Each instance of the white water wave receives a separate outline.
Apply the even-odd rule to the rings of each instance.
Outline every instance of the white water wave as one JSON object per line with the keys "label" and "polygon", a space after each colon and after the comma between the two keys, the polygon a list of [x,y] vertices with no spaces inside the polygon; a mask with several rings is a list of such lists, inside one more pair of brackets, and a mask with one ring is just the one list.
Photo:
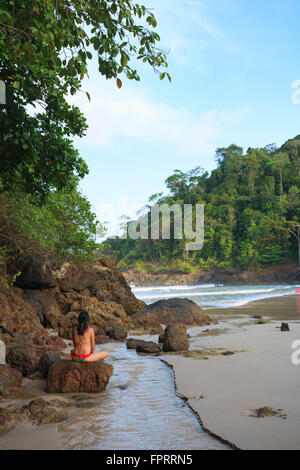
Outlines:
{"label": "white water wave", "polygon": [[183,298],[189,298],[194,301],[203,308],[242,306],[252,301],[273,297],[277,297],[294,294],[298,286],[292,285],[269,285],[247,286],[225,286],[217,285],[182,286],[167,286],[139,288],[139,290],[134,290],[134,294],[140,299],[144,301],[148,304],[163,299],[168,299],[176,297]]}

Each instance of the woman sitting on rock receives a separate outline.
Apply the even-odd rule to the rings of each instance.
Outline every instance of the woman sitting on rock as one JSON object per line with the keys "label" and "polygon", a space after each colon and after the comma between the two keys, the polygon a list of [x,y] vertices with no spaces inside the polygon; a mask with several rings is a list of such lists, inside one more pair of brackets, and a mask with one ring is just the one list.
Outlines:
{"label": "woman sitting on rock", "polygon": [[71,356],[73,361],[82,362],[94,362],[99,361],[106,358],[110,354],[105,351],[99,352],[95,352],[95,338],[94,329],[88,326],[89,316],[88,312],[84,310],[79,314],[77,327],[73,327],[72,331],[72,335],[74,346],[74,348],[71,352]]}

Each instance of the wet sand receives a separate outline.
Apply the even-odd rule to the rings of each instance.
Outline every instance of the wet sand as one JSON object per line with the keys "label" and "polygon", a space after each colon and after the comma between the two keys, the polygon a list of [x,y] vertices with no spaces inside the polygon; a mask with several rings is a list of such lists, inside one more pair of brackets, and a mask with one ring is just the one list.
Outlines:
{"label": "wet sand", "polygon": [[[199,336],[199,328],[190,330],[191,336],[191,348],[220,348],[224,350],[247,351],[228,356],[211,356],[206,360],[187,358],[181,355],[166,355],[162,358],[173,368],[178,393],[186,398],[190,406],[198,415],[205,429],[239,449],[283,449],[300,450],[300,402],[299,398],[300,382],[300,365],[292,365],[291,356],[294,351],[291,346],[294,340],[300,340],[300,322],[289,321],[290,332],[280,332],[281,321],[273,321],[267,324],[246,324],[237,320],[227,320],[219,325],[220,331],[218,335]],[[296,296],[290,296],[263,300],[235,309],[228,309],[227,315],[251,315],[258,314],[284,320],[292,318],[299,319],[297,308]],[[261,418],[253,417],[253,409],[267,406],[280,413],[276,416]],[[213,311],[220,316],[220,309]],[[221,331],[227,325],[227,331]]]}
{"label": "wet sand", "polygon": [[226,308],[217,308],[207,309],[206,311],[209,315],[214,314],[224,316],[240,316],[247,315],[251,316],[258,315],[269,317],[272,319],[285,321],[290,320],[300,320],[300,295],[288,295],[286,296],[282,296],[267,298],[260,300],[250,302],[242,306]]}
{"label": "wet sand", "polygon": [[58,437],[56,425],[44,426],[43,427],[34,425],[28,422],[19,422],[14,427],[14,428],[4,435],[0,437],[0,450],[62,450]]}

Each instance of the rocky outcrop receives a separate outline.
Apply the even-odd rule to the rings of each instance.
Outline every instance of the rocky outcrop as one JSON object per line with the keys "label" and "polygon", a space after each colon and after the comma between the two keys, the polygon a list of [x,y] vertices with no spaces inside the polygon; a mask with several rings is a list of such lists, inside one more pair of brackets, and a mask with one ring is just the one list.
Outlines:
{"label": "rocky outcrop", "polygon": [[137,352],[148,353],[159,353],[161,350],[161,346],[158,344],[151,341],[141,341],[137,344],[136,349]]}
{"label": "rocky outcrop", "polygon": [[61,362],[55,362],[51,367],[48,374],[47,383],[47,392],[52,393],[81,392],[94,393],[104,391],[113,372],[113,367],[103,361],[99,362],[82,363],[70,361],[63,361]]}
{"label": "rocky outcrop", "polygon": [[56,289],[46,289],[40,290],[26,289],[24,292],[26,298],[38,316],[42,325],[47,328],[57,329],[60,321],[61,315],[61,310],[59,305],[55,297]]}
{"label": "rocky outcrop", "polygon": [[149,317],[161,324],[176,323],[180,323],[188,325],[198,325],[200,326],[218,323],[214,320],[210,319],[196,303],[188,299],[174,298],[173,299],[161,300],[147,306],[141,311],[131,316],[136,320]]}
{"label": "rocky outcrop", "polygon": [[[31,377],[40,371],[45,375],[49,368],[44,359],[40,362],[41,356],[46,353],[55,354],[65,348],[65,341],[61,338],[72,339],[72,326],[77,325],[78,313],[85,308],[90,313],[90,326],[94,327],[97,344],[111,340],[124,341],[127,336],[127,330],[136,328],[132,314],[142,309],[146,305],[133,295],[129,286],[112,261],[105,259],[98,261],[96,265],[88,267],[78,267],[68,264],[52,272],[47,262],[33,261],[24,268],[16,283],[18,287],[14,286],[0,293],[0,329],[1,353],[0,362],[6,361],[12,368],[20,370],[24,376]],[[153,319],[148,322],[143,322],[143,328],[152,327]],[[104,387],[105,380],[101,382],[101,378],[97,389]],[[49,331],[49,327],[58,332],[58,336]],[[3,351],[3,342],[6,347],[5,357]]]}
{"label": "rocky outcrop", "polygon": [[[136,298],[125,280],[113,263],[108,260],[99,260],[96,266],[88,268],[78,268],[75,266],[66,264],[61,269],[56,271],[55,274],[59,288],[55,294],[55,298],[59,306],[62,313],[59,324],[59,335],[65,338],[71,339],[71,327],[77,324],[78,313],[84,309],[88,311],[90,315],[90,325],[94,327],[96,336],[102,336],[101,327],[133,329],[135,324],[131,317],[133,313],[138,311],[146,305]],[[114,338],[108,334],[104,333],[107,336]]]}
{"label": "rocky outcrop", "polygon": [[0,313],[0,325],[2,328],[0,335],[4,334],[3,329],[12,333],[22,334],[25,335],[28,340],[34,343],[35,338],[39,338],[46,337],[48,334],[41,322],[39,315],[22,290],[13,286],[6,292],[0,292],[0,302],[1,306]]}
{"label": "rocky outcrop", "polygon": [[189,350],[189,343],[186,331],[185,325],[179,324],[169,324],[165,329],[163,339],[163,348],[162,348],[164,352],[179,351]]}
{"label": "rocky outcrop", "polygon": [[[125,280],[113,263],[108,260],[99,260],[96,266],[79,268],[69,264],[64,265],[61,269],[56,269],[53,275],[49,273],[49,266],[44,263],[33,262],[32,266],[26,266],[22,275],[18,279],[18,287],[12,287],[6,291],[0,293],[1,310],[0,315],[0,340],[7,342],[27,342],[31,345],[52,347],[57,350],[64,348],[64,343],[59,338],[49,335],[47,328],[51,328],[58,331],[60,336],[67,339],[71,339],[71,327],[77,324],[78,313],[84,309],[88,310],[91,318],[90,325],[95,328],[96,337],[102,342],[105,338],[101,337],[100,331],[103,326],[112,329],[125,328],[126,330],[135,328],[135,324],[130,315],[144,307],[144,303],[135,298]],[[126,338],[124,330],[116,330],[107,337],[122,339]],[[24,335],[22,341],[20,335]]]}
{"label": "rocky outcrop", "polygon": [[99,301],[111,301],[123,306],[125,312],[129,315],[134,313],[142,308],[145,304],[134,296],[128,284],[123,276],[118,270],[111,259],[101,259],[97,264],[90,268],[81,267],[80,269],[73,265],[66,264],[59,270],[55,271],[55,276],[59,285],[61,292],[66,292],[75,291],[84,296],[96,298]]}
{"label": "rocky outcrop", "polygon": [[9,396],[13,396],[16,387],[20,387],[22,380],[22,374],[20,370],[15,369],[11,368],[8,364],[0,364],[0,397],[5,398]]}
{"label": "rocky outcrop", "polygon": [[43,260],[39,261],[31,260],[22,270],[21,275],[17,277],[16,281],[16,285],[21,288],[26,289],[41,289],[46,288],[55,287],[57,283],[53,275],[51,267],[49,263]]}

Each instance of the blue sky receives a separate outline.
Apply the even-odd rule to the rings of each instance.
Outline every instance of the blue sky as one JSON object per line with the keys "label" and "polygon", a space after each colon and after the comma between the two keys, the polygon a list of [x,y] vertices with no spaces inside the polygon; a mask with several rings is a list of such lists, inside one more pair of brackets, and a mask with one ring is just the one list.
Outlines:
{"label": "blue sky", "polygon": [[86,137],[75,141],[91,172],[81,183],[81,188],[91,202],[100,220],[110,222],[109,234],[116,232],[118,217],[125,213],[131,216],[148,201],[150,195],[157,192],[166,192],[164,181],[176,168],[186,172],[198,165],[210,171],[215,167],[214,152],[216,148],[236,144],[246,148],[264,146],[271,143],[278,145],[300,133],[300,105],[293,104],[292,96],[297,90],[292,89],[292,84],[300,78],[299,46],[300,42],[299,21],[300,7],[299,0],[224,0],[144,0],[143,4],[153,8],[158,22],[157,30],[161,37],[160,47],[170,51],[168,59],[172,82],[162,81],[146,66],[139,66],[141,82],[128,81],[124,77],[122,90],[117,89],[114,81],[107,81],[97,74],[96,64],[92,63],[88,79],[84,79],[83,88],[91,93],[91,103],[87,101],[84,94],[80,94],[73,100],[85,113],[90,127]]}

